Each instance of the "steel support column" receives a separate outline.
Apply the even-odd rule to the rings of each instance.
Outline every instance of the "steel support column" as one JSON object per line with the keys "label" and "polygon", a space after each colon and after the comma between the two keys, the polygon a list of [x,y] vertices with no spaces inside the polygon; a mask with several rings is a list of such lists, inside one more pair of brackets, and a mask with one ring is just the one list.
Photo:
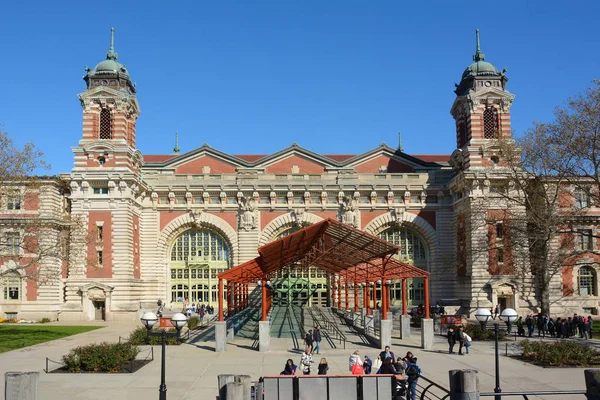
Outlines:
{"label": "steel support column", "polygon": [[425,318],[428,319],[430,318],[430,310],[429,289],[429,280],[428,276],[424,276],[424,300],[425,314]]}
{"label": "steel support column", "polygon": [[218,293],[219,297],[218,306],[218,320],[220,321],[224,321],[223,308],[224,295],[223,279],[219,279],[218,282]]}
{"label": "steel support column", "polygon": [[267,286],[267,281],[266,279],[262,279],[261,291],[262,297],[261,295],[262,303],[262,313],[261,320],[263,321],[267,321],[268,308],[267,301],[268,303],[267,294],[267,289],[266,284]]}
{"label": "steel support column", "polygon": [[359,310],[359,300],[358,289],[359,287],[357,282],[355,280],[354,285],[354,312],[358,312]]}
{"label": "steel support column", "polygon": [[407,295],[406,290],[407,286],[406,282],[406,278],[403,278],[402,281],[402,315],[407,315]]}
{"label": "steel support column", "polygon": [[383,277],[381,283],[381,299],[382,303],[381,308],[381,319],[383,320],[387,320],[387,298],[386,281],[385,277]]}

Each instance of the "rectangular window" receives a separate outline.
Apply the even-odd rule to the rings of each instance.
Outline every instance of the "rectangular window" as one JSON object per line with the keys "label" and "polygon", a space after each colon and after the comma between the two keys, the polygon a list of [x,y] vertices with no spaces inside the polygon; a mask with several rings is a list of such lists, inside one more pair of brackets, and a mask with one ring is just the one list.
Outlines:
{"label": "rectangular window", "polygon": [[169,204],[169,199],[166,197],[159,197],[159,204],[161,204],[165,205]]}
{"label": "rectangular window", "polygon": [[503,229],[504,231],[503,223],[496,223],[496,238],[499,239],[503,238]]}
{"label": "rectangular window", "polygon": [[16,193],[12,192],[14,193],[10,193],[7,197],[7,209],[10,210],[21,210],[21,198],[20,194]]}
{"label": "rectangular window", "polygon": [[370,202],[370,201],[369,197],[361,196],[360,199],[360,204],[369,204]]}
{"label": "rectangular window", "polygon": [[210,200],[210,204],[218,204],[220,203],[220,199],[217,197],[211,197]]}
{"label": "rectangular window", "polygon": [[101,251],[97,251],[97,261],[99,266],[102,266],[103,264],[103,252]]}
{"label": "rectangular window", "polygon": [[204,279],[208,279],[209,277],[209,270],[207,269],[205,269],[203,273],[203,275]]}
{"label": "rectangular window", "polygon": [[576,208],[585,208],[589,207],[590,197],[589,192],[585,190],[579,189],[575,191],[575,204]]}
{"label": "rectangular window", "polygon": [[184,269],[183,274],[184,272],[184,279],[188,279],[189,277],[189,269]]}
{"label": "rectangular window", "polygon": [[203,204],[203,198],[201,197],[195,197],[193,201],[194,201],[194,204]]}
{"label": "rectangular window", "polygon": [[402,196],[394,196],[394,203],[398,204],[402,204],[403,202]]}
{"label": "rectangular window", "polygon": [[426,198],[425,202],[428,204],[433,204],[438,203],[438,196],[436,195],[427,195]]}
{"label": "rectangular window", "polygon": [[270,202],[270,198],[268,197],[260,197],[260,204],[269,204]]}
{"label": "rectangular window", "polygon": [[302,197],[295,197],[294,200],[294,204],[303,204],[304,200]]}
{"label": "rectangular window", "polygon": [[171,269],[171,279],[176,279],[176,277],[177,271],[175,269]]}
{"label": "rectangular window", "polygon": [[420,201],[419,196],[415,195],[411,195],[411,199],[410,203],[415,204],[419,203]]}
{"label": "rectangular window", "polygon": [[21,243],[21,237],[19,232],[7,232],[6,235],[6,248],[6,252],[8,255],[15,256],[20,254]]}
{"label": "rectangular window", "polygon": [[588,251],[593,250],[593,234],[591,229],[584,229],[579,231],[577,237],[577,250],[584,251]]}
{"label": "rectangular window", "polygon": [[311,198],[311,203],[314,204],[320,204],[321,202],[321,198],[319,196],[315,196]]}
{"label": "rectangular window", "polygon": [[177,279],[183,279],[183,271],[182,269],[178,269],[177,272]]}
{"label": "rectangular window", "polygon": [[103,239],[103,226],[99,225],[98,227],[97,225],[97,239],[98,241],[102,241]]}
{"label": "rectangular window", "polygon": [[237,203],[237,199],[234,197],[228,197],[227,200],[227,204],[235,204]]}
{"label": "rectangular window", "polygon": [[495,251],[497,251],[497,263],[500,264],[504,263],[504,252],[503,248],[499,248]]}
{"label": "rectangular window", "polygon": [[215,269],[211,269],[211,279],[215,279],[216,277],[216,271]]}
{"label": "rectangular window", "polygon": [[108,195],[109,193],[109,188],[107,187],[94,187],[93,190],[93,194],[98,195]]}
{"label": "rectangular window", "polygon": [[327,203],[330,204],[337,204],[337,198],[335,197],[328,197],[327,199]]}
{"label": "rectangular window", "polygon": [[287,204],[287,199],[284,197],[277,197],[276,199],[276,203],[279,204]]}
{"label": "rectangular window", "polygon": [[191,279],[196,279],[197,275],[197,271],[196,269],[192,269],[191,272]]}
{"label": "rectangular window", "polygon": [[385,204],[386,202],[386,198],[383,196],[378,196],[377,199],[377,203],[380,204]]}
{"label": "rectangular window", "polygon": [[21,278],[15,274],[10,273],[12,274],[5,278],[2,283],[3,289],[3,300],[19,300],[21,293]]}

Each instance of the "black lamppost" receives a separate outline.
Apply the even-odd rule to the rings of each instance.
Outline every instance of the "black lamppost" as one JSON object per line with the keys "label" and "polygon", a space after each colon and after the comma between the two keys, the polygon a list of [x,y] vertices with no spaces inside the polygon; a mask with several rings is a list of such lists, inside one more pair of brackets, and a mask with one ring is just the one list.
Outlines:
{"label": "black lamppost", "polygon": [[147,312],[142,316],[141,321],[147,329],[148,337],[162,337],[162,348],[161,371],[161,383],[159,389],[159,400],[167,400],[166,393],[167,391],[165,381],[165,367],[166,337],[174,337],[179,338],[181,329],[184,327],[187,322],[187,318],[181,313],[175,313],[171,319],[172,325],[176,328],[177,332],[166,332],[165,328],[158,332],[153,332],[152,328],[158,320],[157,315],[152,312]]}
{"label": "black lamppost", "polygon": [[[500,321],[496,320],[494,321],[495,343],[495,382],[496,386],[494,389],[494,393],[501,393],[500,382],[499,357],[499,327]],[[475,311],[475,318],[481,323],[482,331],[485,331],[487,322],[491,316],[491,311],[487,309],[481,308]],[[513,322],[517,319],[517,312],[513,309],[507,308],[502,311],[501,315],[506,321],[509,333]],[[501,396],[495,396],[495,400],[501,400]]]}

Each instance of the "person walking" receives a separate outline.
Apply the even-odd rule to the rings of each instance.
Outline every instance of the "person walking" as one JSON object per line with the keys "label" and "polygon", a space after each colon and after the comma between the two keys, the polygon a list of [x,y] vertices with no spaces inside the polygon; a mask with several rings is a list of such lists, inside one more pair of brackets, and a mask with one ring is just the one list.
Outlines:
{"label": "person walking", "polygon": [[525,332],[524,327],[522,316],[519,316],[519,317],[516,324],[517,324],[517,332],[518,336],[525,336]]}
{"label": "person walking", "polygon": [[456,343],[456,338],[453,326],[448,329],[447,336],[447,338],[449,346],[449,354],[454,354],[454,347]]}
{"label": "person walking", "polygon": [[592,334],[593,326],[593,320],[591,315],[588,316],[587,326],[588,336],[589,334],[589,339],[591,339],[593,338]]}
{"label": "person walking", "polygon": [[313,340],[315,344],[314,349],[314,353],[319,354],[320,350],[321,336],[321,331],[320,333],[321,327],[320,325],[317,325],[313,333]]}
{"label": "person walking", "polygon": [[528,316],[527,314],[526,321],[525,321],[528,331],[528,337],[531,338],[534,331],[534,326],[533,319],[531,314],[529,314]]}
{"label": "person walking", "polygon": [[493,319],[495,320],[498,316],[500,313],[500,306],[497,304],[494,309],[494,315]]}
{"label": "person walking", "polygon": [[314,331],[310,330],[305,334],[304,342],[305,340],[306,350],[310,353],[312,353],[313,349],[313,332]]}

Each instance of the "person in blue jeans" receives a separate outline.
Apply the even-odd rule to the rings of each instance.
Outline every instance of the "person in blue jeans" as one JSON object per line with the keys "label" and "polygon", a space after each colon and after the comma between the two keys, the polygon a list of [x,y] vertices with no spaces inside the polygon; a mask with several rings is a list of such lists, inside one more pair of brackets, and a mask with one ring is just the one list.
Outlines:
{"label": "person in blue jeans", "polygon": [[413,356],[412,362],[408,362],[406,372],[408,384],[409,395],[407,398],[411,400],[416,400],[416,388],[418,379],[421,373],[421,369],[417,364],[417,358]]}
{"label": "person in blue jeans", "polygon": [[321,327],[322,326],[318,325],[315,328],[314,332],[313,330],[313,339],[316,344],[314,347],[313,352],[314,353],[319,354],[320,351],[321,335],[320,331]]}

